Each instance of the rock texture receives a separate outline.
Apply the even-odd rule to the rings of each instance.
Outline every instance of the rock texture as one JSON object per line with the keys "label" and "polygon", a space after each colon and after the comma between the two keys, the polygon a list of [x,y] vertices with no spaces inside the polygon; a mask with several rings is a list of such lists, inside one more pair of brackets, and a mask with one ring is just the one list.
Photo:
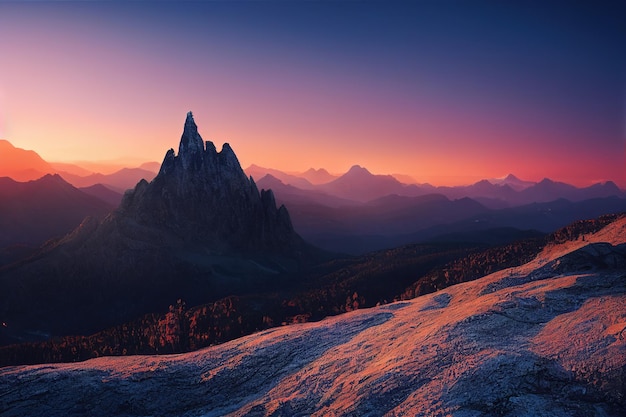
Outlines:
{"label": "rock texture", "polygon": [[203,142],[191,112],[188,112],[177,156],[172,148],[167,152],[158,175],[150,184],[143,180],[131,191],[125,195],[120,208],[120,214],[135,219],[138,223],[163,228],[184,239],[208,244],[217,249],[228,250],[287,250],[299,239],[294,232],[288,212],[284,206],[277,208],[272,190],[258,190],[253,179],[246,177],[233,150],[228,143],[224,144],[221,152],[217,152],[213,142]]}
{"label": "rock texture", "polygon": [[596,233],[546,247],[534,261],[412,300],[354,312],[318,322],[273,329],[207,349],[183,355],[94,359],[83,363],[14,367],[0,369],[0,408],[5,416],[43,416],[76,414],[132,416],[140,415],[197,416],[475,416],[622,416],[626,411],[626,244],[626,218],[622,218]]}

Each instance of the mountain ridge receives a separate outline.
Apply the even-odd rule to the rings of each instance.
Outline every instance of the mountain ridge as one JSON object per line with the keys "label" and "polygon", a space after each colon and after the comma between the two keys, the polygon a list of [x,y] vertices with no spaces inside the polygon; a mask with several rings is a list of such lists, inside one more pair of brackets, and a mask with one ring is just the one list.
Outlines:
{"label": "mountain ridge", "polygon": [[[566,198],[574,201],[611,195],[626,196],[626,192],[610,180],[601,181],[588,186],[576,187],[566,183],[547,179],[537,182],[522,180],[510,172],[505,178],[485,179],[469,185],[449,186],[434,186],[427,184],[404,183],[399,181],[392,175],[373,174],[366,168],[356,164],[340,176],[331,175],[324,168],[310,169],[301,173],[289,173],[252,164],[244,170],[257,181],[269,173],[284,183],[305,190],[317,190],[332,194],[336,197],[363,202],[390,194],[413,196],[434,193],[441,193],[452,199],[468,197],[488,203],[488,199],[495,199],[494,204],[499,207],[549,201],[559,198]],[[3,155],[2,149],[10,149],[36,156],[38,163],[34,165],[21,163],[18,177],[27,180],[38,178],[46,173],[59,173],[69,182],[78,187],[87,187],[100,183],[120,192],[133,187],[142,178],[150,182],[156,174],[155,170],[157,163],[147,162],[136,168],[127,167],[108,174],[98,174],[67,163],[48,163],[33,151],[26,151],[15,147],[4,139],[0,148],[0,160]],[[12,164],[16,156],[10,156],[7,160]],[[0,164],[0,176],[8,174],[2,174],[2,164]],[[311,176],[311,182],[306,176]],[[408,178],[405,174],[401,178]]]}
{"label": "mountain ridge", "polygon": [[47,174],[38,179],[24,182],[16,181],[7,177],[0,177],[0,199],[3,203],[0,207],[0,247],[17,243],[33,245],[41,244],[50,238],[63,236],[75,227],[87,216],[103,217],[114,209],[114,205],[88,194],[66,182],[57,174]]}
{"label": "mountain ridge", "polygon": [[54,173],[54,169],[49,163],[44,160],[33,150],[26,150],[13,146],[9,141],[0,139],[0,177],[7,176],[22,182],[37,179],[47,174]]}

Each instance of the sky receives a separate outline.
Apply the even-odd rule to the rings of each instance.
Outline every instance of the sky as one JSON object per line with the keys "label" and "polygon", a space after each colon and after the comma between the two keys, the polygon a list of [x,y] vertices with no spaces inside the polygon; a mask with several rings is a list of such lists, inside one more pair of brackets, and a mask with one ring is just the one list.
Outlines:
{"label": "sky", "polygon": [[169,148],[177,148],[187,111],[192,110],[202,138],[213,141],[219,150],[224,142],[230,143],[244,168],[251,164],[288,171],[304,171],[313,166],[341,174],[357,163],[377,174],[401,173],[437,185],[465,184],[512,173],[524,179],[538,181],[545,177],[580,185],[612,179],[626,189],[626,8],[618,2],[449,1],[245,1],[135,2],[105,1],[0,2],[0,137],[21,148],[33,149],[48,161],[161,161]]}

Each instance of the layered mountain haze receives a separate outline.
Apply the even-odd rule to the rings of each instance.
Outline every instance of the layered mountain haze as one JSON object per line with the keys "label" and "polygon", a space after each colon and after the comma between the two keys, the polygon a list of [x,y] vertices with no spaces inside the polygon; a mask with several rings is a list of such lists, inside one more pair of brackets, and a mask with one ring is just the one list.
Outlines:
{"label": "layered mountain haze", "polygon": [[98,183],[87,187],[80,188],[81,191],[85,193],[93,196],[98,198],[103,201],[109,204],[113,207],[118,207],[122,200],[123,194],[119,192],[113,190],[103,185]]}
{"label": "layered mountain haze", "polygon": [[99,184],[104,185],[116,192],[123,193],[128,189],[134,188],[137,183],[142,180],[151,181],[156,175],[157,172],[141,168],[123,168],[110,174],[92,173],[84,176],[71,174],[66,172],[59,173],[64,179],[79,188],[84,188]]}
{"label": "layered mountain haze", "polygon": [[[421,242],[448,237],[456,241],[463,240],[478,242],[498,241],[502,243],[514,240],[531,230],[547,234],[580,218],[592,218],[609,213],[626,211],[626,193],[610,181],[604,182],[581,188],[547,179],[537,183],[520,179],[511,174],[499,179],[482,180],[467,186],[435,186],[428,184],[403,184],[394,176],[373,174],[363,166],[355,165],[349,171],[330,182],[299,188],[288,174],[273,170],[257,182],[273,189],[279,202],[289,207],[295,227],[304,238],[322,248],[343,253],[359,254],[414,242]],[[503,232],[506,228],[510,231],[508,239]],[[265,169],[258,174],[270,172]]]}
{"label": "layered mountain haze", "polygon": [[506,177],[502,178],[490,179],[489,182],[496,184],[503,185],[507,185],[517,191],[519,191],[532,186],[536,184],[531,181],[527,181],[519,179],[519,178],[512,174],[508,174]]}
{"label": "layered mountain haze", "polygon": [[295,175],[283,172],[279,170],[261,167],[254,164],[245,169],[246,174],[258,181],[268,175],[278,179],[285,184],[294,186],[304,190],[310,190],[314,188],[313,184],[305,178]]}
{"label": "layered mountain haze", "polygon": [[[296,230],[308,241],[328,250],[345,253],[358,254],[406,244],[448,237],[456,241],[491,242],[492,231],[498,234],[500,244],[517,239],[530,229],[546,234],[579,219],[594,218],[604,214],[626,211],[625,193],[610,182],[597,184],[584,189],[546,180],[518,192],[508,184],[494,184],[486,179],[470,186],[454,187],[438,187],[401,184],[392,177],[375,175],[361,167],[353,167],[347,174],[332,182],[307,190],[285,184],[278,178],[268,175],[259,180],[259,184],[273,189],[279,202],[289,207]],[[552,198],[549,193],[539,191],[547,184],[554,184]],[[501,233],[507,227],[511,232],[508,239]],[[381,197],[363,201],[365,195]],[[346,194],[341,189],[353,190]]]}
{"label": "layered mountain haze", "polygon": [[[279,202],[291,208],[291,211],[300,204],[309,205],[313,205],[317,204],[321,206],[334,207],[346,207],[360,204],[356,201],[334,196],[325,192],[317,190],[304,190],[289,184],[285,184],[279,179],[268,173],[256,182],[258,186],[264,188],[271,188],[277,196]],[[298,232],[303,232],[299,227]]]}
{"label": "layered mountain haze", "polygon": [[624,196],[624,192],[617,187],[612,181],[597,183],[588,187],[578,188],[568,184],[560,182],[556,182],[546,178],[533,186],[526,188],[519,193],[519,197],[516,201],[529,202],[527,201],[538,202],[542,202],[553,201],[556,196],[572,201],[581,201],[594,198],[599,198],[613,196]]}
{"label": "layered mountain haze", "polygon": [[362,202],[370,201],[376,198],[391,194],[408,195],[424,194],[414,186],[408,186],[401,183],[390,175],[374,175],[365,168],[355,164],[350,170],[340,177],[328,183],[320,185],[319,189],[333,195]]}
{"label": "layered mountain haze", "polygon": [[26,150],[14,147],[11,143],[5,140],[0,140],[0,177],[9,177],[17,181],[28,181],[40,178],[46,174],[56,173],[56,171],[49,163],[45,161],[35,152],[31,150]]}
{"label": "layered mountain haze", "polygon": [[622,198],[626,197],[626,192],[611,181],[598,182],[589,186],[579,187],[546,178],[539,182],[527,181],[510,174],[503,178],[485,179],[469,185],[443,186],[417,183],[408,176],[399,174],[387,175],[374,174],[366,168],[355,164],[345,173],[337,177],[327,177],[328,181],[309,181],[306,176],[311,175],[312,169],[302,174],[288,173],[275,169],[263,168],[253,165],[245,170],[258,181],[266,175],[270,175],[287,185],[308,191],[315,190],[336,197],[362,203],[392,194],[409,197],[413,197],[429,194],[442,194],[451,199],[472,198],[492,208],[504,208],[536,203],[553,201],[562,198],[575,202],[595,198],[617,196]]}
{"label": "layered mountain haze", "polygon": [[[82,166],[70,163],[54,162],[47,162],[35,151],[18,148],[5,140],[0,140],[0,177],[9,177],[16,181],[22,182],[36,180],[47,174],[58,174],[67,182],[78,188],[84,188],[99,184],[104,185],[117,192],[123,193],[126,189],[133,188],[141,179],[152,180],[158,171],[160,165],[151,162],[145,163],[139,167],[133,168],[108,164],[93,164],[94,168],[111,170],[111,172],[103,173],[95,172]],[[92,164],[84,163],[85,167]]]}
{"label": "layered mountain haze", "polygon": [[59,172],[61,172],[75,176],[82,177],[88,176],[94,173],[87,169],[76,164],[71,163],[59,162],[51,162],[50,164],[53,168]]}
{"label": "layered mountain haze", "polygon": [[323,184],[336,180],[337,176],[330,174],[326,169],[322,168],[317,169],[311,168],[299,175],[307,180],[312,184],[316,185]]}
{"label": "layered mountain haze", "polygon": [[67,183],[58,175],[49,174],[36,180],[24,182],[18,182],[6,177],[0,177],[0,234],[0,248],[13,244],[42,245],[48,239],[61,237],[76,227],[87,215],[102,218],[116,207],[113,201],[109,202],[84,192]]}
{"label": "layered mountain haze", "polygon": [[272,329],[230,342],[184,355],[95,359],[83,363],[12,367],[0,370],[0,381],[8,388],[0,398],[5,416],[45,416],[52,410],[59,413],[88,412],[92,415],[133,415],[258,416],[300,415],[323,416],[385,415],[532,416],[622,416],[626,411],[624,392],[626,359],[626,217],[615,218],[595,233],[569,234],[580,226],[565,230],[529,262],[425,296],[378,307],[360,310],[322,321]]}

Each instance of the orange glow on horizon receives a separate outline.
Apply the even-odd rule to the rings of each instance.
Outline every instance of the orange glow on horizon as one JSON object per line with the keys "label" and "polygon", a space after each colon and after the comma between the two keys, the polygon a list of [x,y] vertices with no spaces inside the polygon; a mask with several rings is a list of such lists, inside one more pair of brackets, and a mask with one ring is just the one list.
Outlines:
{"label": "orange glow on horizon", "polygon": [[[610,179],[626,189],[626,158],[623,105],[622,60],[620,38],[610,34],[616,19],[606,10],[597,12],[605,18],[584,27],[564,15],[560,32],[551,25],[531,19],[512,8],[499,8],[503,19],[494,19],[475,8],[436,7],[438,20],[430,20],[421,3],[388,6],[377,2],[359,5],[362,21],[353,19],[350,9],[333,3],[286,5],[229,4],[198,2],[181,5],[169,1],[152,8],[133,2],[39,3],[1,2],[0,23],[4,37],[20,41],[2,43],[0,73],[0,135],[19,148],[36,150],[46,161],[120,161],[136,165],[144,161],[161,161],[169,148],[177,149],[186,112],[192,109],[204,140],[231,144],[244,168],[251,164],[299,173],[315,166],[340,175],[357,163],[375,174],[404,174],[434,185],[460,185],[510,174],[536,182],[546,177],[580,186]],[[511,48],[511,42],[519,42],[520,48]],[[320,34],[320,24],[329,30]]]}
{"label": "orange glow on horizon", "polygon": [[[403,174],[411,177],[418,183],[428,183],[435,186],[450,186],[469,185],[484,179],[501,178],[511,173],[523,180],[538,182],[546,178],[582,187],[610,180],[615,181],[622,189],[626,188],[626,181],[616,172],[613,178],[599,178],[593,173],[607,171],[602,161],[588,161],[576,170],[572,170],[567,161],[560,161],[549,154],[539,157],[530,150],[501,158],[485,153],[469,158],[462,154],[435,152],[429,155],[418,155],[394,149],[358,150],[351,147],[356,140],[341,142],[329,147],[320,141],[319,146],[307,146],[280,135],[262,135],[257,132],[254,140],[250,140],[247,132],[231,130],[230,135],[234,140],[212,140],[219,150],[224,142],[230,143],[238,157],[243,168],[253,165],[289,172],[301,173],[310,168],[323,168],[332,174],[339,176],[346,172],[354,165],[360,165],[377,175]],[[137,138],[143,135],[152,136],[154,145],[149,149],[136,150],[128,140],[118,141],[129,145],[124,148],[114,147],[108,138],[114,136],[116,129],[103,130],[94,134],[98,147],[92,147],[93,139],[77,146],[74,140],[62,140],[70,135],[48,135],[44,143],[54,143],[54,148],[41,151],[27,144],[10,142],[16,147],[35,150],[46,162],[61,162],[77,164],[94,172],[111,173],[123,167],[137,167],[145,162],[161,162],[168,149],[178,149],[178,139],[183,129],[179,119],[175,129],[170,126],[166,129],[164,123],[146,129],[128,125],[125,136]],[[206,141],[213,137],[205,134],[200,120],[198,130]],[[40,131],[34,129],[28,131],[34,135],[41,135]],[[534,161],[528,164],[519,164],[519,160]],[[145,140],[136,143],[144,144]]]}

